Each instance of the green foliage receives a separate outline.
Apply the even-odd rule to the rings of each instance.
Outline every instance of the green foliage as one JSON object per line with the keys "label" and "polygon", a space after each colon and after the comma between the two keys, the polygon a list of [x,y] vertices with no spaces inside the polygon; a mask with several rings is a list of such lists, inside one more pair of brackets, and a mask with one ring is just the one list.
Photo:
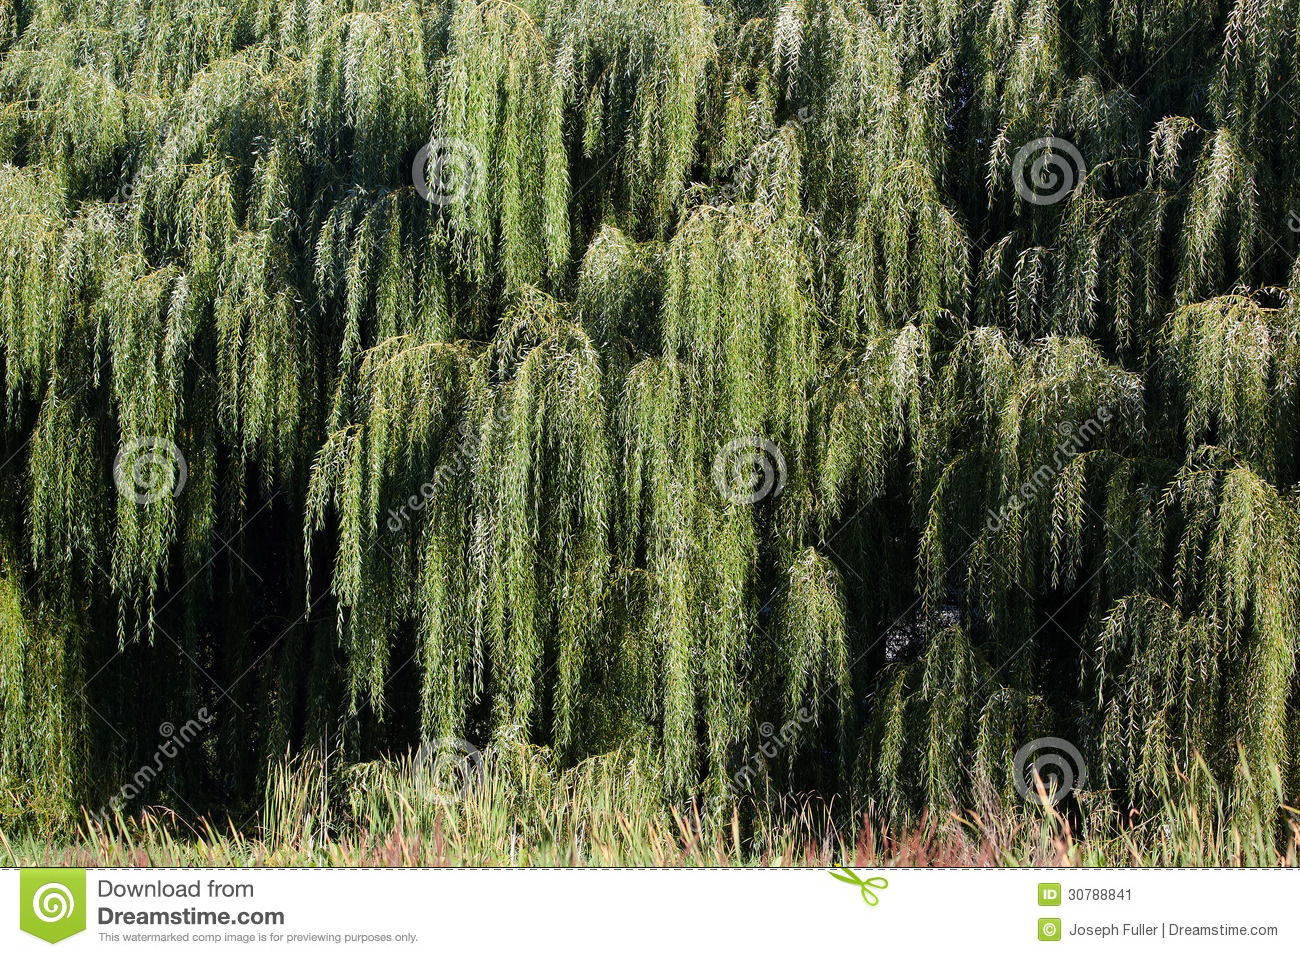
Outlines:
{"label": "green foliage", "polygon": [[[956,803],[1017,799],[1011,758],[1028,740],[1065,736],[1083,753],[1089,783],[1073,805],[1089,826],[1186,791],[1239,822],[1268,829],[1298,787],[1300,268],[1288,216],[1300,208],[1300,138],[1287,85],[1300,69],[1299,3],[815,0],[656,3],[651,0],[293,0],[126,0],[92,3],[0,4],[0,560],[2,790],[48,820],[116,793],[141,741],[206,707],[221,720],[156,787],[202,811],[256,806],[269,759],[320,747],[352,765],[453,735],[503,750],[544,747],[560,767],[634,747],[654,768],[654,799],[735,802],[756,765],[773,788],[832,792],[900,821]],[[131,494],[145,480],[167,480],[160,495]]]}
{"label": "green foliage", "polygon": [[0,559],[0,685],[3,689],[3,722],[0,726],[0,823],[7,827],[16,821],[47,831],[63,824],[72,809],[77,779],[84,774],[84,708],[79,701],[65,701],[56,689],[84,682],[76,657],[68,653],[76,644],[58,623],[32,615],[14,579],[8,555]]}

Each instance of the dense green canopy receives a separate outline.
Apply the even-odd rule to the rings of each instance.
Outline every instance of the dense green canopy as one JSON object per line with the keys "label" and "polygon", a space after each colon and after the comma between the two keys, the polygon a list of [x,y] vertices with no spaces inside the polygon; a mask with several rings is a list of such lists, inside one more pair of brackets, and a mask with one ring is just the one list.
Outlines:
{"label": "dense green canopy", "polygon": [[1278,792],[1300,794],[1297,639],[1300,634],[1300,264],[1300,0],[481,0],[0,0],[0,463],[0,813],[57,818],[106,802],[153,752],[160,732],[208,708],[214,727],[138,791],[201,810],[253,801],[268,758],[313,746],[355,761],[446,736],[548,745],[563,762],[625,746],[655,757],[671,795],[715,800],[745,794],[758,753],[772,789],[838,792],[901,817],[995,793],[1014,801],[1012,755],[1037,737],[1072,741],[1087,767],[1079,805],[1093,821],[1174,788],[1199,753],[1243,808],[1272,813]]}

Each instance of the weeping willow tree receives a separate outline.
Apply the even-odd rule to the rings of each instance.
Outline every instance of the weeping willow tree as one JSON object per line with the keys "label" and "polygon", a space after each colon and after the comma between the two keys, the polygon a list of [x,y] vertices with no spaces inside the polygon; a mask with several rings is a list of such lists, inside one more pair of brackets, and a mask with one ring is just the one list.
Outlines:
{"label": "weeping willow tree", "polygon": [[253,805],[267,757],[319,746],[347,763],[450,738],[546,745],[565,762],[626,746],[652,751],[668,797],[726,804],[764,787],[839,793],[899,820],[995,796],[1018,802],[1013,755],[1035,738],[1064,737],[1081,752],[1087,786],[1071,798],[1092,826],[1182,788],[1197,761],[1232,788],[1234,813],[1275,814],[1274,778],[1300,794],[1298,697],[1300,298],[1297,98],[1300,4],[906,0],[404,0],[119,0],[97,3],[0,3],[0,370],[4,377],[0,462],[0,812],[58,823],[115,795],[163,725],[216,714],[211,730],[149,785],[195,813]]}

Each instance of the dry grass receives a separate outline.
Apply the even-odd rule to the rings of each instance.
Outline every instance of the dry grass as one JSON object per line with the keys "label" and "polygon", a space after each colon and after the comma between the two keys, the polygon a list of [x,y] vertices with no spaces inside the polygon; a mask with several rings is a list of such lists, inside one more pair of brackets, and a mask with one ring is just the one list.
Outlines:
{"label": "dry grass", "polygon": [[669,805],[662,796],[659,771],[636,756],[607,755],[558,773],[544,750],[521,748],[487,753],[484,779],[460,801],[446,805],[424,798],[412,759],[355,765],[329,776],[319,756],[311,755],[269,770],[265,808],[249,826],[187,821],[163,807],[98,823],[87,820],[74,834],[57,842],[31,834],[11,839],[0,833],[0,864],[91,866],[834,866],[1297,866],[1300,812],[1285,808],[1280,821],[1245,814],[1230,824],[1222,806],[1167,802],[1158,813],[1108,834],[1092,825],[1093,836],[1080,838],[1063,815],[1033,806],[1009,810],[989,796],[978,811],[941,819],[929,816],[895,832],[882,827],[871,808],[848,815],[814,796],[758,803],[748,799],[719,815]]}

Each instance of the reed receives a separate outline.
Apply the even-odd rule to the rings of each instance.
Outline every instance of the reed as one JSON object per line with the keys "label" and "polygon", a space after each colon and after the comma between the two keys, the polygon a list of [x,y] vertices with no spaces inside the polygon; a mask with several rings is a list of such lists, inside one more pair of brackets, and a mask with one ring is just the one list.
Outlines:
{"label": "reed", "polygon": [[850,811],[811,795],[764,801],[745,799],[719,815],[666,802],[660,769],[636,756],[612,753],[560,771],[545,750],[521,748],[486,754],[483,776],[454,804],[434,801],[413,757],[349,766],[329,775],[319,753],[310,752],[271,768],[264,811],[246,824],[187,821],[162,807],[85,824],[63,839],[0,834],[0,865],[137,866],[835,866],[845,863],[886,867],[1003,866],[1291,867],[1300,864],[1300,810],[1287,807],[1280,823],[1258,813],[1241,824],[1228,821],[1220,791],[1210,785],[1206,804],[1166,800],[1147,813],[1084,828],[1059,811],[1030,804],[1017,813],[999,810],[991,793],[984,809],[944,818],[925,816],[909,830],[888,831],[874,807]]}

